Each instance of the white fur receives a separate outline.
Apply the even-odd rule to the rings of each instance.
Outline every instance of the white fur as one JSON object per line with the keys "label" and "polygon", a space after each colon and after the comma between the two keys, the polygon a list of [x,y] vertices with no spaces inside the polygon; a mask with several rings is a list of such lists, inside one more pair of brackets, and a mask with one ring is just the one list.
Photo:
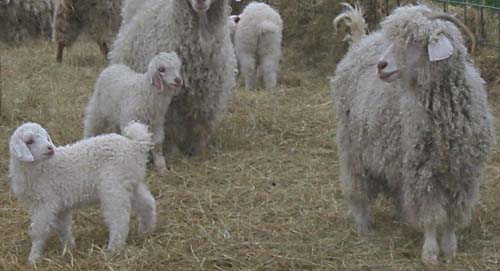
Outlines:
{"label": "white fur", "polygon": [[236,29],[234,40],[236,54],[240,67],[241,72],[245,79],[245,89],[253,89],[259,87],[261,79],[265,88],[271,88],[276,86],[277,82],[277,77],[281,55],[281,44],[282,38],[283,22],[278,12],[265,3],[252,2],[245,8],[240,16],[240,20]]}
{"label": "white fur", "polygon": [[132,19],[138,12],[148,0],[123,0],[121,14],[122,20],[121,24],[124,25],[131,21]]}
{"label": "white fur", "polygon": [[71,229],[72,210],[88,203],[100,202],[104,218],[109,230],[109,239],[108,248],[112,249],[125,244],[128,234],[131,211],[139,217],[139,232],[149,232],[153,230],[156,222],[155,213],[155,200],[143,182],[146,174],[146,156],[151,147],[151,136],[147,131],[147,127],[138,123],[132,123],[125,130],[125,136],[110,134],[82,140],[71,145],[60,147],[54,146],[46,130],[37,123],[25,123],[16,129],[10,140],[10,154],[9,177],[14,195],[22,202],[31,214],[30,233],[32,244],[29,260],[33,263],[40,259],[44,249],[44,244],[51,230],[56,230],[64,246],[73,247],[75,243]]}
{"label": "white fur", "polygon": [[[128,123],[134,119],[148,125],[153,133],[153,142],[155,146],[153,153],[153,160],[156,167],[160,172],[166,171],[165,159],[163,155],[162,146],[164,138],[164,126],[165,116],[173,96],[177,94],[182,85],[181,70],[181,62],[176,52],[168,53],[162,52],[154,57],[150,62],[147,72],[143,74],[138,74],[126,66],[119,64],[111,65],[102,72],[96,83],[94,93],[87,106],[84,123],[84,137],[86,138],[104,133],[109,127],[115,132],[122,132]],[[162,83],[162,89],[158,89],[153,83],[153,78],[156,72],[161,75]],[[162,73],[158,72],[159,67],[166,70]]]}

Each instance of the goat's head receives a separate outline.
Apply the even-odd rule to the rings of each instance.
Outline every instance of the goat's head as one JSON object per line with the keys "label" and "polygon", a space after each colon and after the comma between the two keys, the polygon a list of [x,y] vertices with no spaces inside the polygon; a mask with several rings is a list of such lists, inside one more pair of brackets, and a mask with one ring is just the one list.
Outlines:
{"label": "goat's head", "polygon": [[218,0],[189,0],[189,2],[192,8],[198,13],[202,13],[207,12],[210,8],[211,4]]}
{"label": "goat's head", "polygon": [[[152,59],[148,67],[148,75],[150,79],[152,84],[160,91],[166,90],[175,92],[183,86],[183,80],[181,74],[181,61],[177,53],[173,52],[161,52]],[[167,88],[164,87],[166,84]]]}
{"label": "goat's head", "polygon": [[32,162],[45,160],[51,158],[54,154],[56,149],[48,133],[43,127],[36,123],[25,123],[17,128],[11,137],[9,145],[11,158],[13,158],[25,162]]}
{"label": "goat's head", "polygon": [[401,78],[408,81],[412,81],[416,80],[419,70],[430,65],[445,64],[450,60],[467,54],[462,37],[456,26],[464,30],[471,40],[471,49],[473,50],[475,45],[475,41],[474,37],[468,28],[456,18],[446,14],[433,12],[433,11],[424,6],[409,6],[398,9],[382,23],[382,32],[391,42],[387,49],[377,64],[378,74],[381,79],[387,82],[390,82]]}

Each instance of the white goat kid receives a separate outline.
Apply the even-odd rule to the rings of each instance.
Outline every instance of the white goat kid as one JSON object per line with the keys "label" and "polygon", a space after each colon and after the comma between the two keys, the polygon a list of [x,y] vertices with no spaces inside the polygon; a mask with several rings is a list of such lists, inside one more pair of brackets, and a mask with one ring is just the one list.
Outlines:
{"label": "white goat kid", "polygon": [[75,243],[71,230],[72,210],[84,205],[96,202],[100,203],[104,219],[109,229],[109,238],[108,249],[113,249],[125,244],[128,235],[131,211],[139,217],[138,232],[143,233],[153,231],[156,222],[155,201],[145,184],[147,152],[151,149],[151,136],[144,125],[132,122],[125,130],[125,136],[110,134],[82,140],[71,145],[60,147],[55,147],[47,131],[37,123],[25,123],[16,129],[10,140],[10,154],[9,177],[14,195],[21,201],[31,214],[30,234],[32,243],[29,262],[36,263],[42,255],[45,243],[52,229],[56,230],[65,247],[74,247]]}

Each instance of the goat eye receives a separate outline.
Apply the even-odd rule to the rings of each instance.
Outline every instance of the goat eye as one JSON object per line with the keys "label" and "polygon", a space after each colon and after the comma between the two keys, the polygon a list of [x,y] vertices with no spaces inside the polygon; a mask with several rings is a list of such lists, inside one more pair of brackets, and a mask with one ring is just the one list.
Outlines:
{"label": "goat eye", "polygon": [[161,67],[157,70],[160,72],[165,72],[165,68],[163,67]]}
{"label": "goat eye", "polygon": [[34,140],[32,139],[30,139],[25,142],[27,145],[30,145],[34,143]]}

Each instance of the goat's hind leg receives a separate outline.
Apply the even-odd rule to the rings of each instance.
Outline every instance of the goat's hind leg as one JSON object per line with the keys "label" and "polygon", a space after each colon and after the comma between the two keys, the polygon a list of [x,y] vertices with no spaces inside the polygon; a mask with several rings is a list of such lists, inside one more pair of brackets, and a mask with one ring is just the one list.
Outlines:
{"label": "goat's hind leg", "polygon": [[156,208],[155,201],[153,197],[150,192],[145,185],[141,183],[137,187],[134,193],[134,198],[132,203],[132,207],[134,212],[138,217],[139,221],[138,232],[141,234],[145,233],[149,233],[153,231],[156,223]]}
{"label": "goat's hind leg", "polygon": [[127,239],[129,231],[130,215],[132,207],[131,198],[131,193],[124,188],[116,184],[120,182],[114,182],[114,184],[107,184],[106,187],[101,187],[100,196],[101,206],[104,218],[109,230],[109,236],[108,249],[114,249],[124,245]]}

